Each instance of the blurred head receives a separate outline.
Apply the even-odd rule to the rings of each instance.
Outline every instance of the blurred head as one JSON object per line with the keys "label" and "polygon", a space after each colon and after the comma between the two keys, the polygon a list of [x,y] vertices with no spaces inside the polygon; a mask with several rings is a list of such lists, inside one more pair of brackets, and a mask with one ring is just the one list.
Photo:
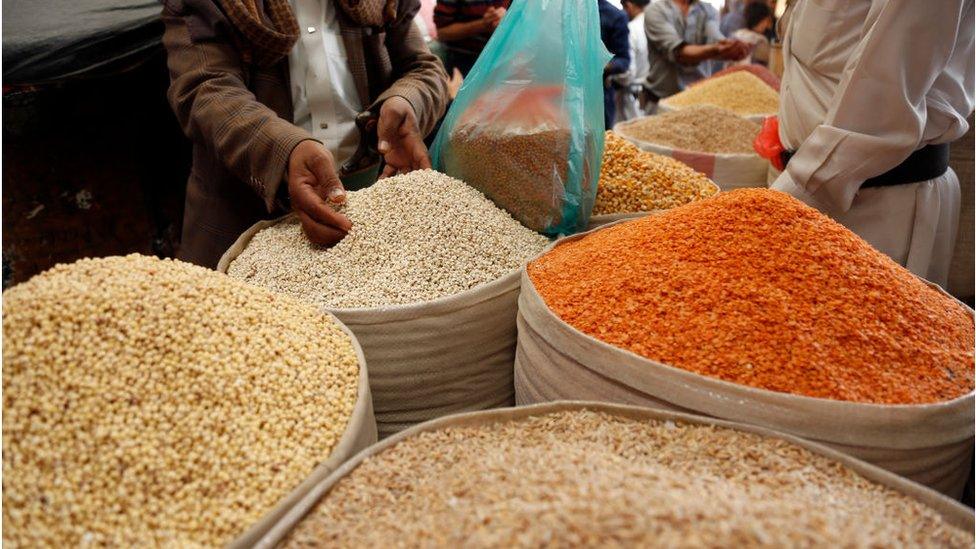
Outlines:
{"label": "blurred head", "polygon": [[765,33],[772,25],[772,18],[773,12],[767,3],[763,2],[751,2],[745,6],[744,15],[746,22],[746,27],[761,34]]}
{"label": "blurred head", "polygon": [[628,17],[632,20],[642,13],[646,7],[650,2],[650,0],[621,0],[621,4]]}

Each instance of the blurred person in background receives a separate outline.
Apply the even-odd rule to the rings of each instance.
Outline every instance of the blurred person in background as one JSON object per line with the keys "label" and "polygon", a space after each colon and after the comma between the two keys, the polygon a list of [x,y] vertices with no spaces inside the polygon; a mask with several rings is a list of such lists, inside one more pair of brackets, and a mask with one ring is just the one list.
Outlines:
{"label": "blurred person in background", "polygon": [[475,63],[494,31],[499,25],[512,0],[437,0],[434,12],[434,20],[437,30],[438,41],[442,43],[446,50],[446,67],[449,74],[456,68],[465,77]]}
{"label": "blurred person in background", "polygon": [[745,8],[744,13],[746,26],[734,32],[732,37],[745,43],[751,47],[750,53],[740,61],[730,62],[730,65],[741,64],[756,64],[768,66],[770,51],[770,43],[766,33],[773,25],[773,10],[764,2],[751,2]]}
{"label": "blurred person in background", "polygon": [[[180,259],[211,268],[241,233],[257,221],[294,211],[310,241],[327,246],[343,239],[352,225],[332,206],[345,200],[344,185],[366,186],[376,179],[381,154],[385,176],[431,166],[423,139],[443,113],[447,100],[447,77],[440,61],[429,51],[413,19],[419,6],[418,0],[301,0],[256,3],[251,0],[166,0],[162,16],[165,27],[163,38],[171,80],[167,97],[184,132],[193,141],[193,163],[187,187]],[[376,122],[373,132],[361,130],[356,119]]]}
{"label": "blurred person in background", "polygon": [[654,102],[678,93],[690,84],[712,74],[711,60],[738,61],[749,55],[750,47],[741,41],[726,38],[719,30],[718,12],[713,7],[698,0],[656,0],[644,11],[645,29],[649,52],[649,70],[645,86]]}
{"label": "blurred person in background", "polygon": [[628,28],[629,32],[630,66],[626,73],[619,75],[616,80],[617,86],[615,96],[615,122],[629,120],[643,115],[643,108],[646,101],[644,97],[644,85],[649,69],[649,60],[647,39],[644,30],[644,10],[651,0],[623,0],[622,8],[629,18]]}
{"label": "blurred person in background", "polygon": [[626,13],[610,4],[607,0],[597,0],[598,2],[601,30],[601,38],[605,46],[613,56],[604,68],[603,74],[604,82],[605,129],[611,129],[613,125],[615,116],[615,87],[619,86],[615,82],[616,77],[626,74],[631,64],[629,35],[628,25],[629,19]]}
{"label": "blurred person in background", "polygon": [[778,138],[778,147],[768,148],[763,154],[784,170],[770,187],[790,194],[829,215],[918,276],[945,286],[956,236],[960,206],[960,180],[948,165],[948,144],[966,134],[974,103],[974,0],[854,0],[828,5],[803,0],[792,3],[785,17],[784,70],[777,132],[767,123],[760,137]]}

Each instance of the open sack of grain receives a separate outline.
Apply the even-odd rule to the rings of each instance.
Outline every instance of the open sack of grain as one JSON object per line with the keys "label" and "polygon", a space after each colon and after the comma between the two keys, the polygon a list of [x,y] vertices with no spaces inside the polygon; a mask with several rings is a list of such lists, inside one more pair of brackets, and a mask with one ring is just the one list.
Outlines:
{"label": "open sack of grain", "polygon": [[377,440],[363,356],[354,337],[334,317],[310,306],[187,263],[133,255],[83,260],[54,268],[3,292],[3,541],[12,547],[143,546],[221,546],[233,541],[249,545],[313,486],[350,457]]}
{"label": "open sack of grain", "polygon": [[516,332],[515,323],[521,266],[548,245],[548,239],[524,227],[470,186],[430,169],[381,180],[367,189],[348,193],[344,210],[353,224],[352,232],[332,248],[322,248],[309,242],[294,216],[258,223],[241,236],[222,258],[217,268],[233,277],[294,297],[332,312],[356,334],[368,361],[374,408],[381,438],[411,425],[447,414],[510,405],[514,398],[512,373]]}
{"label": "open sack of grain", "polygon": [[769,162],[758,155],[753,148],[753,142],[761,128],[760,124],[737,115],[726,109],[709,105],[696,105],[679,110],[635,119],[619,123],[614,128],[614,132],[629,140],[643,150],[678,160],[713,180],[723,190],[747,187],[766,187]]}
{"label": "open sack of grain", "polygon": [[605,144],[596,199],[589,225],[590,229],[622,219],[635,218],[712,196],[719,192],[718,186],[703,174],[696,171],[680,161],[661,155],[643,151],[613,132],[607,131],[605,137]]}
{"label": "open sack of grain", "polygon": [[419,425],[367,449],[326,479],[271,530],[258,547],[304,548],[321,547],[556,547],[845,546],[972,547],[973,516],[971,510],[935,492],[822,446],[764,429],[673,412],[595,403],[564,402],[451,416]]}
{"label": "open sack of grain", "polygon": [[698,105],[709,105],[726,109],[740,116],[748,118],[760,124],[765,117],[777,115],[779,107],[779,93],[763,80],[747,71],[735,71],[722,76],[707,79],[676,94],[662,100],[658,104],[659,111],[668,112]]}
{"label": "open sack of grain", "polygon": [[567,399],[600,400],[687,411],[772,428],[822,443],[957,497],[971,468],[974,432],[973,311],[929,283],[920,280],[842,226],[787,195],[773,190],[741,189],[651,216],[608,226],[561,240],[525,269],[520,297],[515,379],[518,404]]}

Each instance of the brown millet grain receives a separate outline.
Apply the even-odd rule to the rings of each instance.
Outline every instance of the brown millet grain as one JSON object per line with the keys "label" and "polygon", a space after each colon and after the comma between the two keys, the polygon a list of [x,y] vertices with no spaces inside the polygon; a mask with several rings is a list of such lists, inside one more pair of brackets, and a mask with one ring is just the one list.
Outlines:
{"label": "brown millet grain", "polygon": [[417,434],[366,460],[333,487],[281,545],[285,547],[704,547],[791,546],[848,547],[891,546],[972,547],[973,534],[946,523],[938,513],[905,495],[867,480],[841,464],[784,441],[723,428],[650,420],[639,421],[581,409],[475,426],[458,426]]}
{"label": "brown millet grain", "polygon": [[680,207],[662,214],[610,227],[576,241],[561,245],[529,265],[531,280],[551,310],[570,325],[601,340],[659,362],[739,384],[798,395],[867,403],[914,404],[948,401],[974,390],[973,319],[961,304],[929,286],[839,224],[784,193],[763,189],[742,189]]}
{"label": "brown millet grain", "polygon": [[641,141],[677,149],[694,152],[755,154],[753,142],[760,130],[759,124],[739,116],[728,110],[708,105],[697,105],[675,111],[671,111],[639,119],[618,128],[622,135]]}

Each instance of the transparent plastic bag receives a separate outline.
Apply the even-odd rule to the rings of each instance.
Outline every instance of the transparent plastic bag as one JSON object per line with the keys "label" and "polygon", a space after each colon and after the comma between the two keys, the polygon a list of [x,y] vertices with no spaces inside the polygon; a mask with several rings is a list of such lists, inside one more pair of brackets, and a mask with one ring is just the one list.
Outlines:
{"label": "transparent plastic bag", "polygon": [[611,57],[601,42],[597,3],[591,0],[516,0],[467,76],[436,137],[430,153],[434,168],[460,179],[478,189],[527,227],[551,235],[573,233],[586,227],[594,202],[603,148],[603,68]]}

